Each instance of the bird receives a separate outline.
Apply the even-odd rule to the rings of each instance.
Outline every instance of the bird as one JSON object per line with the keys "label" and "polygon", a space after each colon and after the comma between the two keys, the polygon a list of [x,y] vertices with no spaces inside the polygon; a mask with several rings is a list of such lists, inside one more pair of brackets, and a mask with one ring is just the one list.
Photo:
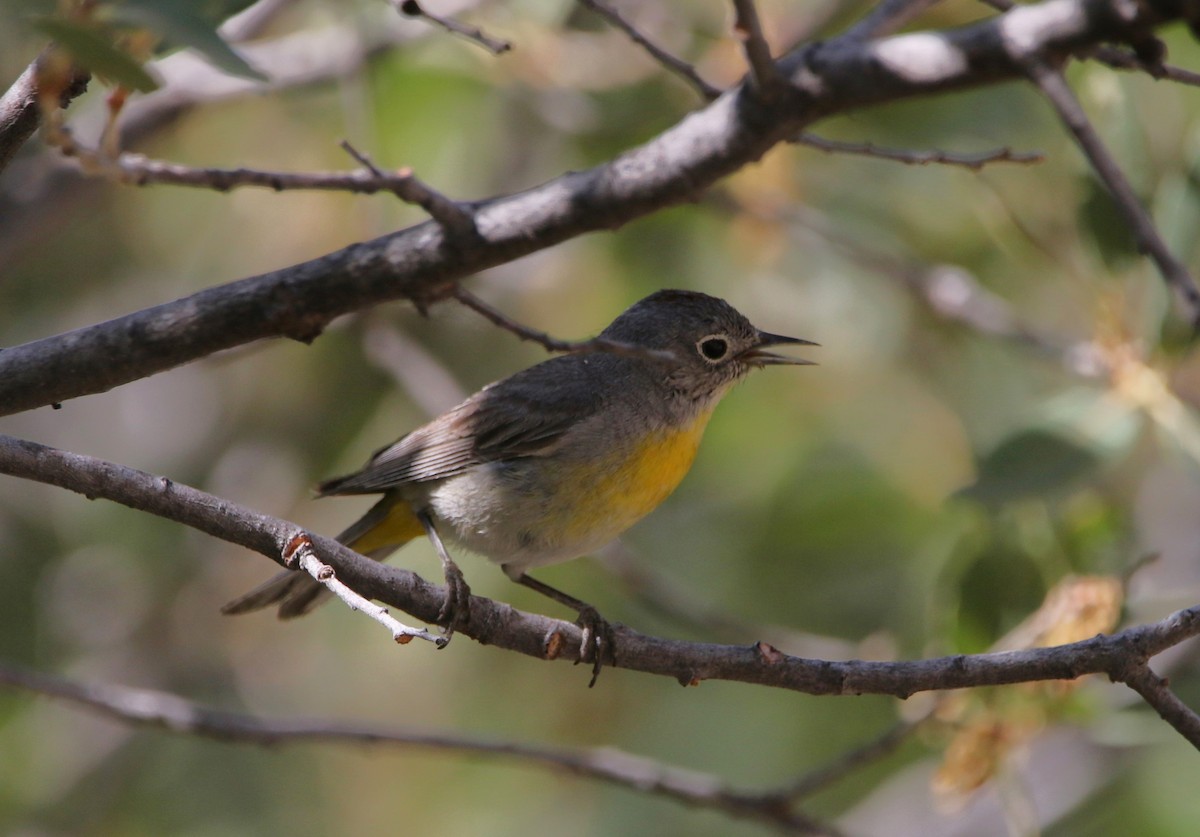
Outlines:
{"label": "bird", "polygon": [[[446,639],[469,618],[470,589],[442,539],[496,563],[511,580],[536,590],[576,612],[585,634],[580,659],[593,661],[593,686],[606,658],[616,662],[612,629],[590,605],[529,576],[529,570],[581,557],[605,546],[657,507],[677,487],[691,467],[709,418],[723,396],[752,370],[775,365],[813,365],[813,361],[769,352],[778,345],[818,345],[810,341],[761,331],[725,300],[696,291],[668,289],[656,292],[631,305],[602,331],[593,351],[558,355],[482,388],[455,407],[375,452],[360,470],[318,484],[317,496],[376,494],[383,496],[336,540],[370,558],[381,561],[412,539],[428,535],[440,557],[448,586],[439,619]],[[332,594],[304,572],[285,571],[222,607],[225,614],[240,614],[277,604],[281,620],[303,615]]]}

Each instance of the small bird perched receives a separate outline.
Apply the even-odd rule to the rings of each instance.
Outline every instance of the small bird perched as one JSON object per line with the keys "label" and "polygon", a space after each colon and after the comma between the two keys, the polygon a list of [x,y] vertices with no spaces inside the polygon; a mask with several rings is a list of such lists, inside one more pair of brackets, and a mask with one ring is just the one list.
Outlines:
{"label": "small bird perched", "polygon": [[[606,655],[612,657],[610,628],[589,605],[527,576],[530,569],[575,558],[603,547],[659,505],[675,489],[690,468],[711,413],[724,394],[752,369],[773,365],[807,365],[813,362],[766,351],[781,344],[817,344],[761,331],[725,301],[696,291],[662,290],[634,304],[615,319],[599,336],[628,349],[620,353],[598,352],[555,357],[489,385],[454,408],[375,453],[360,471],[319,484],[319,495],[382,494],[382,498],[336,540],[378,561],[423,533],[431,539],[443,564],[448,592],[439,618],[448,636],[469,618],[469,588],[439,535],[498,564],[509,577],[577,611],[586,639],[580,658],[593,661],[593,685]],[[319,582],[303,572],[285,571],[221,608],[226,615],[247,612],[278,603],[280,619],[303,615],[330,594]]]}

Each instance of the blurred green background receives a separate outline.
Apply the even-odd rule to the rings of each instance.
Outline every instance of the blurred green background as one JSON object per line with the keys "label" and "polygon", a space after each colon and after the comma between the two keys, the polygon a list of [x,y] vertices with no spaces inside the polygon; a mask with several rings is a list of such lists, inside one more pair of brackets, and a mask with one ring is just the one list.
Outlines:
{"label": "blurred green background", "polygon": [[[918,166],[783,146],[694,203],[485,272],[468,286],[518,320],[566,339],[593,335],[630,303],[661,287],[688,287],[725,297],[763,329],[818,340],[817,367],[756,373],[717,411],[693,471],[673,497],[624,537],[624,554],[543,569],[538,575],[643,632],[702,640],[769,641],[794,654],[891,659],[984,650],[1038,607],[1049,588],[1068,574],[1119,574],[1153,552],[1130,586],[1126,623],[1155,619],[1200,599],[1200,367],[1181,316],[1046,105],[1026,85],[1012,85],[867,110],[814,126],[823,136],[914,149],[1043,151],[1040,165]],[[672,680],[609,669],[589,691],[586,672],[456,640],[447,650],[392,646],[374,624],[335,605],[289,625],[265,615],[225,619],[218,606],[276,569],[260,557],[144,514],[36,484],[0,478],[0,661],[81,678],[165,690],[214,706],[271,716],[322,716],[565,746],[612,747],[719,776],[737,788],[769,790],[884,732],[905,708],[888,697],[818,698],[717,681],[684,690]],[[262,95],[232,95],[139,127],[133,150],[190,165],[299,171],[351,169],[344,137],[385,167],[407,166],[454,198],[509,193],[608,159],[683,118],[698,98],[609,26],[570,2],[482,3],[464,16],[516,45],[503,57],[396,15],[381,3],[293,3],[258,40],[265,45],[297,33],[330,38],[326,50],[395,37],[350,73]],[[764,834],[763,826],[520,764],[428,752],[303,745],[267,750],[133,729],[20,692],[0,691],[0,832],[26,834],[430,833],[457,834]],[[422,316],[396,303],[340,320],[313,344],[259,343],[52,409],[0,419],[1,432],[149,470],[332,535],[362,511],[367,500],[310,501],[310,489],[481,385],[544,358],[544,353],[449,303]],[[0,344],[16,345],[301,260],[423,220],[421,213],[388,196],[137,188],[80,179],[34,147],[0,178]],[[979,793],[947,801],[929,790],[946,738],[925,734],[811,800],[803,809],[857,834],[1006,834],[1034,811],[1046,834],[1189,834],[1200,816],[1195,751],[1122,688],[1094,681],[1064,702]],[[1068,77],[1178,256],[1198,270],[1200,102],[1195,89],[1089,64],[1073,66]],[[647,3],[628,10],[643,30],[723,86],[744,72],[725,3]],[[809,8],[759,3],[776,49],[803,33],[826,37],[867,8],[863,3]],[[468,555],[460,562],[475,592],[533,610],[565,615]],[[0,14],[0,75],[9,84],[42,46],[14,12]],[[707,616],[685,623],[633,590],[621,563],[631,561]],[[1194,646],[1156,660],[1183,699],[1200,707]],[[104,91],[98,83],[67,114],[85,140],[95,138]],[[956,1],[924,16],[918,26],[939,29],[981,17],[981,5]],[[1181,27],[1165,31],[1172,63],[1200,67],[1200,53]],[[437,557],[423,541],[394,559],[438,579]]]}

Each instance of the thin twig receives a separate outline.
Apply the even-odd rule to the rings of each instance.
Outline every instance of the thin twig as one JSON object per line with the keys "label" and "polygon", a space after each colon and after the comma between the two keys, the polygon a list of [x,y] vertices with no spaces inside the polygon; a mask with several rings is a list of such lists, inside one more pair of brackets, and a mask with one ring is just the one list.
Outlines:
{"label": "thin twig", "polygon": [[794,782],[772,794],[777,799],[788,802],[794,802],[816,794],[863,766],[890,755],[911,737],[920,726],[920,722],[903,721],[897,723],[876,738],[842,754],[830,763],[802,776]]}
{"label": "thin twig", "polygon": [[441,16],[429,12],[416,0],[393,0],[394,5],[403,14],[410,17],[423,19],[453,34],[458,35],[482,47],[495,56],[510,51],[514,45],[509,41],[493,37],[484,32],[481,28],[463,23],[453,18]]}
{"label": "thin twig", "polygon": [[1060,71],[1036,57],[1026,61],[1029,75],[1056,111],[1113,197],[1117,207],[1128,223],[1140,250],[1151,257],[1166,282],[1178,292],[1189,309],[1193,326],[1200,329],[1200,290],[1185,266],[1173,255],[1159,234],[1150,215],[1142,205],[1124,173],[1105,147]]}
{"label": "thin twig", "polygon": [[733,0],[735,12],[734,27],[735,34],[742,43],[746,59],[749,65],[751,82],[759,94],[765,98],[772,99],[782,88],[785,81],[779,69],[772,58],[771,49],[764,35],[754,0]]}
{"label": "thin twig", "polygon": [[302,534],[292,539],[284,551],[284,564],[296,566],[310,575],[351,609],[362,613],[387,628],[397,644],[408,644],[414,637],[432,642],[440,648],[447,644],[447,638],[434,635],[424,628],[415,628],[404,624],[392,617],[387,609],[364,598],[340,581],[333,568],[321,561],[315,552],[312,541],[308,535]]}
{"label": "thin twig", "polygon": [[223,192],[246,186],[270,188],[276,191],[295,190],[344,191],[361,194],[373,194],[388,190],[405,202],[422,207],[451,237],[477,236],[474,218],[464,207],[423,182],[408,167],[389,173],[382,171],[365,155],[344,140],[339,145],[363,166],[363,170],[352,172],[279,172],[245,168],[227,169],[193,167],[151,159],[139,154],[121,153],[114,156],[82,145],[65,129],[57,129],[51,140],[65,157],[76,159],[85,173],[109,177],[117,181],[136,185],[163,184],[211,189]]}
{"label": "thin twig", "polygon": [[243,713],[214,709],[188,700],[176,694],[102,683],[78,681],[0,664],[0,684],[68,702],[130,726],[153,728],[173,733],[262,746],[310,742],[393,747],[400,750],[421,749],[506,759],[523,764],[598,780],[644,794],[667,798],[691,807],[718,811],[736,817],[759,821],[788,834],[832,834],[832,829],[757,794],[733,790],[719,777],[668,765],[658,761],[610,748],[568,749],[472,737],[458,734],[428,732],[323,719],[269,719]]}
{"label": "thin twig", "polygon": [[1112,677],[1123,682],[1140,695],[1159,715],[1196,748],[1200,751],[1200,716],[1177,697],[1168,687],[1168,681],[1155,674],[1148,664],[1132,666],[1129,671]]}
{"label": "thin twig", "polygon": [[302,190],[343,191],[359,194],[373,194],[389,191],[396,193],[404,189],[411,177],[403,171],[393,174],[360,170],[351,172],[280,172],[240,167],[233,169],[194,167],[148,158],[140,154],[124,153],[105,163],[97,153],[87,151],[77,144],[59,148],[66,156],[79,159],[85,172],[96,174],[106,174],[121,182],[137,185],[161,184],[210,189],[222,192],[244,187],[260,187],[279,191]]}
{"label": "thin twig", "polygon": [[550,352],[573,353],[590,353],[601,352],[630,357],[647,358],[666,363],[677,362],[676,353],[665,349],[654,349],[598,337],[582,341],[568,341],[555,338],[546,333],[531,328],[512,319],[457,284],[451,294],[457,301],[480,314],[495,325],[514,334],[521,339],[537,343]]}
{"label": "thin twig", "polygon": [[877,38],[892,33],[918,16],[928,8],[938,2],[938,0],[883,0],[862,19],[847,30],[845,36],[852,39],[864,41],[873,38]]}
{"label": "thin twig", "polygon": [[705,100],[712,101],[722,94],[722,90],[704,80],[693,65],[671,54],[654,43],[629,22],[614,8],[601,0],[578,0],[581,4],[604,18],[611,24],[621,30],[635,43],[640,46],[655,60],[668,70],[683,79],[696,89]]}
{"label": "thin twig", "polygon": [[[459,238],[476,237],[478,233],[473,215],[460,204],[437,191],[416,177],[410,168],[405,167],[396,172],[397,179],[391,189],[402,201],[422,207],[449,235]],[[383,178],[384,174],[367,155],[359,151],[346,140],[342,140],[340,146],[377,178]]]}
{"label": "thin twig", "polygon": [[1099,46],[1080,56],[1095,60],[1117,69],[1143,71],[1164,79],[1191,86],[1200,86],[1200,73],[1168,64],[1159,64],[1152,68],[1135,55],[1113,46]]}
{"label": "thin twig", "polygon": [[989,164],[1000,163],[1036,164],[1044,161],[1045,157],[1041,152],[1018,152],[1006,147],[977,153],[957,153],[938,150],[918,151],[877,146],[870,142],[859,143],[828,139],[806,132],[795,136],[791,141],[830,153],[842,153],[866,156],[912,165],[942,164],[965,167],[977,171]]}

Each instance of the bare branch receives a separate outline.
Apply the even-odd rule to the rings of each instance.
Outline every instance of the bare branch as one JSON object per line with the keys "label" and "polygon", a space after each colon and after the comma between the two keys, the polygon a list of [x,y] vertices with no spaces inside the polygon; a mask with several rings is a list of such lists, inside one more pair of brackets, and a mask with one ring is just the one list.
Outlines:
{"label": "bare branch", "polygon": [[[1116,0],[1057,0],[1014,9],[1001,17],[943,33],[908,34],[864,43],[837,38],[798,49],[777,62],[790,94],[768,103],[740,86],[649,141],[591,170],[567,173],[524,192],[471,203],[480,239],[469,246],[450,246],[449,236],[432,221],[286,268],[200,292],[189,297],[76,331],[0,351],[0,415],[108,389],[217,351],[273,335],[311,341],[333,317],[389,300],[434,298],[466,275],[512,260],[592,230],[614,228],[663,207],[695,199],[697,194],[819,119],[878,103],[1025,76],[1030,56],[1062,56],[1135,29],[1179,18],[1180,8],[1171,0],[1148,0],[1134,7]],[[1005,34],[1015,26],[1023,33],[1018,41]]]}
{"label": "bare branch", "polygon": [[64,156],[78,160],[82,171],[87,174],[109,177],[117,181],[140,186],[158,184],[203,188],[223,192],[244,187],[258,187],[281,191],[302,190],[343,191],[359,194],[374,194],[387,191],[400,195],[404,192],[406,202],[420,205],[425,184],[415,189],[412,184],[415,179],[409,170],[403,169],[393,174],[374,168],[350,172],[278,172],[241,167],[233,169],[194,167],[148,158],[141,154],[123,153],[114,158],[107,158],[99,152],[72,141],[59,147]]}
{"label": "bare branch", "polygon": [[1108,152],[1070,88],[1061,72],[1038,58],[1027,62],[1029,75],[1054,108],[1111,194],[1120,212],[1126,219],[1140,250],[1148,254],[1155,263],[1167,284],[1175,289],[1189,309],[1193,326],[1200,329],[1200,289],[1184,265],[1171,253],[1120,167]]}
{"label": "bare branch", "polygon": [[[1121,680],[1131,667],[1200,634],[1200,605],[1177,612],[1160,621],[1066,645],[899,662],[813,660],[786,655],[761,642],[746,647],[661,639],[614,624],[618,653],[616,667],[669,676],[687,685],[714,679],[751,683],[817,695],[888,695],[905,698],[917,692],[1046,680],[1072,680],[1086,674],[1103,673]],[[295,524],[267,516],[181,484],[109,462],[0,435],[0,472],[55,485],[95,498],[100,497],[176,521],[253,550],[279,563],[284,547],[303,531]],[[484,643],[542,659],[577,660],[581,645],[580,628],[572,623],[528,613],[479,596],[470,597],[470,619],[457,630]],[[428,583],[410,571],[369,560],[330,539],[311,534],[313,549],[356,592],[403,610],[426,622],[435,621],[445,598],[444,588]]]}
{"label": "bare branch", "polygon": [[722,94],[722,90],[710,84],[701,77],[694,66],[671,54],[651,41],[627,20],[614,8],[602,0],[580,0],[581,4],[603,17],[611,24],[621,30],[635,43],[640,46],[655,60],[668,70],[689,83],[706,101],[712,101]]}
{"label": "bare branch", "polygon": [[913,735],[920,726],[919,722],[898,722],[876,738],[843,754],[828,764],[803,776],[788,786],[771,795],[781,800],[796,801],[816,794],[860,768],[893,753]]}
{"label": "bare branch", "polygon": [[1123,682],[1136,692],[1168,723],[1196,748],[1200,751],[1200,716],[1180,700],[1168,687],[1168,681],[1156,675],[1150,667],[1144,664],[1131,666],[1128,672],[1113,675],[1113,679]]}
{"label": "bare branch", "polygon": [[[419,180],[408,167],[398,170],[392,190],[402,201],[420,206],[451,236],[457,239],[478,237],[474,216],[461,205]],[[385,178],[384,173],[376,167],[369,157],[352,146],[346,139],[339,145],[370,172],[377,179]]]}
{"label": "bare branch", "polygon": [[883,0],[869,12],[866,16],[847,31],[846,36],[863,40],[880,37],[892,33],[921,14],[940,0]]}
{"label": "bare branch", "polygon": [[329,719],[270,719],[203,706],[171,693],[93,682],[87,683],[0,664],[0,684],[71,703],[127,725],[266,747],[307,742],[391,747],[402,750],[420,749],[506,759],[518,763],[605,782],[637,792],[670,799],[689,807],[719,811],[731,816],[763,822],[785,833],[806,835],[833,834],[830,828],[759,795],[731,789],[718,777],[669,765],[611,748],[567,749],[441,733],[350,723]]}
{"label": "bare branch", "polygon": [[754,0],[733,0],[735,12],[734,32],[742,43],[746,58],[749,65],[752,84],[759,94],[767,98],[775,97],[784,85],[785,81],[772,56],[770,47],[764,35]]}
{"label": "bare branch", "polygon": [[340,581],[332,567],[322,562],[315,552],[309,535],[301,534],[294,537],[284,550],[283,559],[285,565],[298,567],[324,586],[351,609],[362,613],[388,629],[394,641],[400,644],[407,644],[414,638],[423,639],[444,648],[449,638],[432,635],[427,629],[407,626],[391,617],[387,609],[373,603],[359,595]]}
{"label": "bare branch", "polygon": [[567,341],[555,338],[546,333],[528,327],[508,317],[464,288],[456,285],[451,295],[465,306],[479,313],[495,325],[525,340],[537,343],[550,352],[575,353],[588,353],[601,352],[632,357],[647,358],[667,363],[677,361],[674,353],[668,350],[651,349],[599,337],[583,341]]}
{"label": "bare branch", "polygon": [[436,15],[427,11],[417,0],[391,0],[401,13],[409,17],[423,19],[449,32],[460,36],[482,47],[494,55],[499,55],[511,50],[513,46],[511,42],[490,36],[480,28],[463,23],[453,18]]}
{"label": "bare branch", "polygon": [[166,184],[213,189],[222,192],[245,186],[267,187],[276,191],[295,190],[331,190],[365,194],[390,191],[404,201],[422,208],[455,239],[477,236],[473,217],[463,206],[435,190],[416,177],[408,167],[391,174],[382,171],[363,153],[344,140],[339,145],[363,166],[364,170],[346,173],[315,172],[301,173],[275,172],[244,168],[233,169],[199,168],[150,159],[141,155],[124,153],[114,156],[80,145],[66,129],[58,129],[51,142],[66,156],[78,160],[83,172],[137,185]]}
{"label": "bare branch", "polygon": [[16,153],[33,134],[41,123],[46,97],[58,107],[64,108],[75,98],[85,92],[91,75],[72,66],[60,56],[56,56],[49,48],[35,59],[0,98],[0,173],[6,168]]}
{"label": "bare branch", "polygon": [[1200,86],[1200,73],[1167,64],[1159,64],[1152,68],[1135,55],[1124,50],[1110,46],[1100,46],[1086,53],[1082,56],[1098,61],[1116,69],[1133,70],[1151,73],[1156,77],[1191,86]]}
{"label": "bare branch", "polygon": [[991,163],[1003,163],[1036,164],[1044,161],[1045,157],[1041,152],[1016,152],[1006,147],[989,151],[973,153],[957,153],[938,150],[920,151],[882,147],[870,142],[858,143],[827,139],[806,132],[797,135],[791,141],[830,153],[844,153],[878,158],[913,165],[939,164],[966,167],[976,172]]}

